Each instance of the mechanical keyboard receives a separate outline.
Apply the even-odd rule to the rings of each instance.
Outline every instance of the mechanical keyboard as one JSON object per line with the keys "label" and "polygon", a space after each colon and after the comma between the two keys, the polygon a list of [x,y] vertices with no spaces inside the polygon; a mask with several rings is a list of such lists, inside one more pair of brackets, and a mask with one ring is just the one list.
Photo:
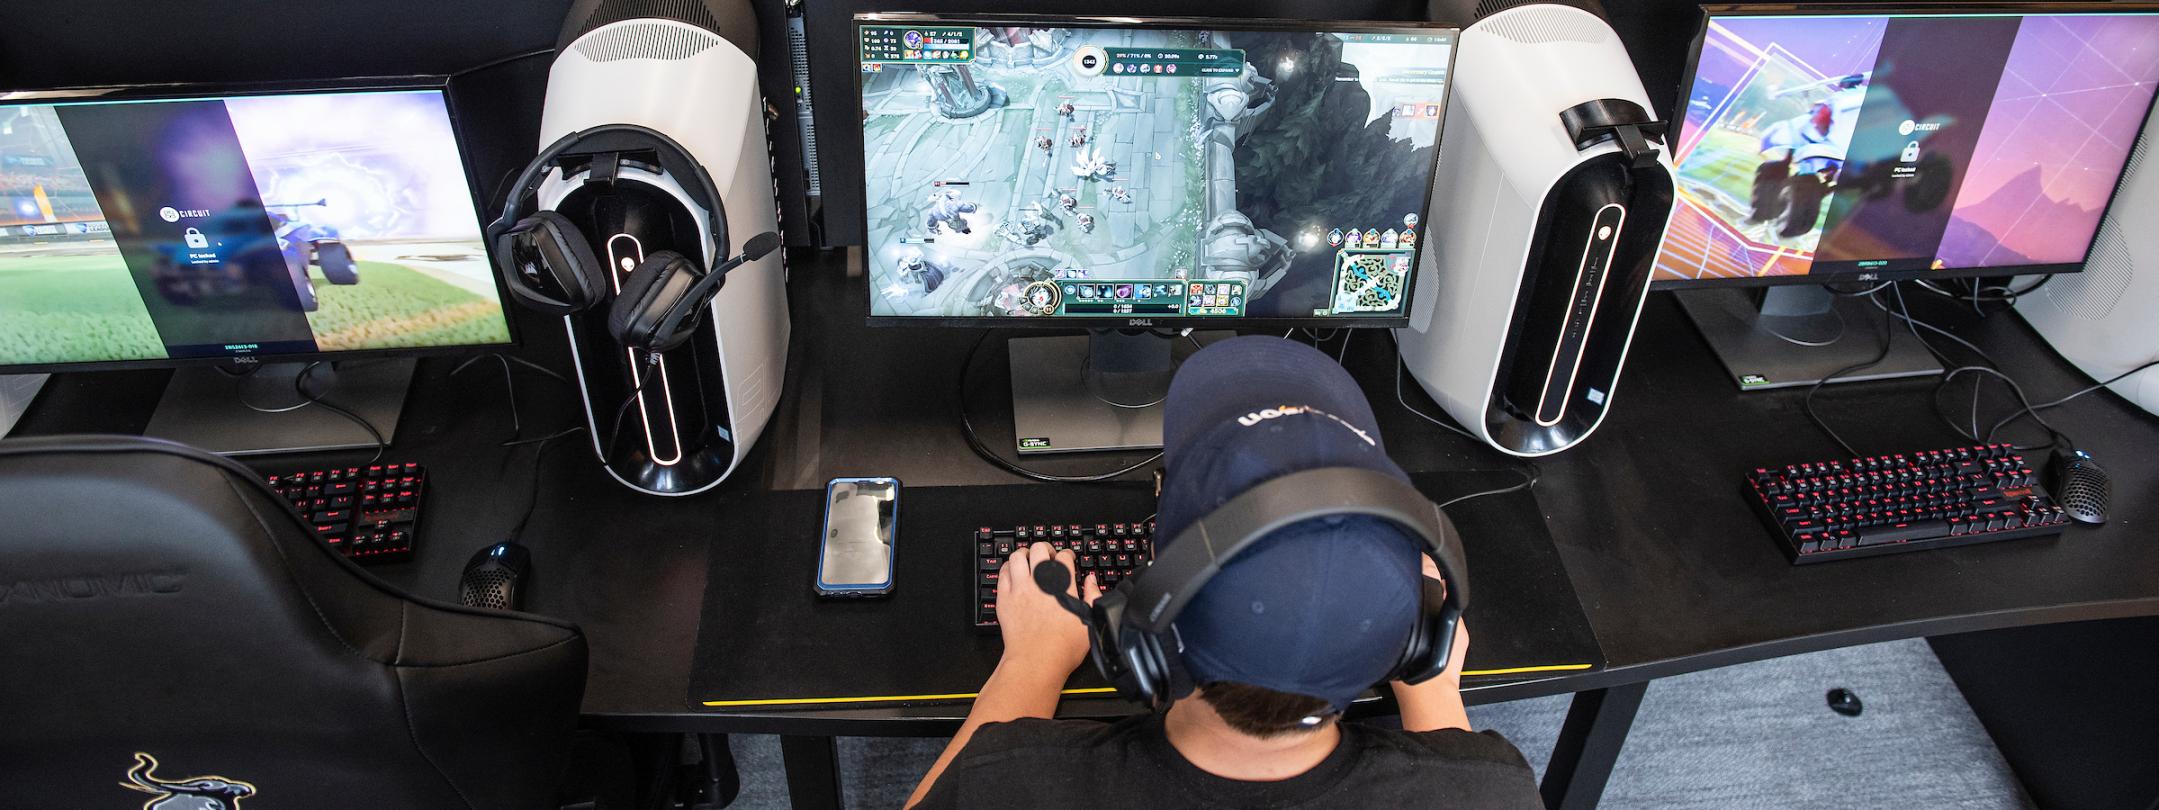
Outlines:
{"label": "mechanical keyboard", "polygon": [[1746,497],[1765,516],[1793,565],[2061,533],[2068,519],[2064,510],[2040,484],[2031,464],[2010,444],[1986,445],[1755,469],[1745,480]]}
{"label": "mechanical keyboard", "polygon": [[[1131,523],[1056,524],[1023,525],[1005,529],[981,528],[975,532],[975,570],[970,572],[976,584],[972,623],[979,630],[996,630],[997,584],[1003,566],[1015,548],[1037,542],[1049,542],[1054,548],[1074,550],[1078,582],[1083,582],[1089,573],[1097,574],[1100,587],[1106,592],[1122,579],[1145,567],[1153,556],[1154,521]],[[1033,587],[1031,579],[1025,586]]]}
{"label": "mechanical keyboard", "polygon": [[418,464],[407,462],[309,470],[266,477],[269,486],[291,502],[320,538],[347,557],[363,563],[393,562],[408,559],[412,554],[422,498],[425,491],[426,473]]}

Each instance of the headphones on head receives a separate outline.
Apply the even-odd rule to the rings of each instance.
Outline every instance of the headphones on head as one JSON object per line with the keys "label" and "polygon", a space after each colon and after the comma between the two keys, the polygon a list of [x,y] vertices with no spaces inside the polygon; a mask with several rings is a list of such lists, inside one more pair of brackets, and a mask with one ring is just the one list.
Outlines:
{"label": "headphones on head", "polygon": [[742,253],[707,273],[699,261],[669,249],[649,253],[627,274],[618,293],[612,290],[611,267],[599,260],[581,230],[564,214],[543,209],[520,217],[521,202],[536,194],[551,169],[571,170],[561,159],[582,146],[590,157],[588,182],[614,182],[622,167],[624,152],[654,152],[660,165],[653,173],[695,178],[683,190],[705,206],[714,255],[725,254],[728,236],[721,197],[708,174],[682,146],[662,133],[635,124],[609,124],[569,133],[548,146],[523,170],[504,204],[501,216],[485,230],[497,268],[514,301],[550,315],[568,315],[607,305],[609,334],[627,347],[653,353],[669,351],[685,343],[699,325],[700,315],[723,284],[727,270],[760,258],[779,246],[778,234],[765,233],[751,239]]}
{"label": "headphones on head", "polygon": [[1458,534],[1450,519],[1418,490],[1392,477],[1363,468],[1333,467],[1301,471],[1267,481],[1217,507],[1162,546],[1158,540],[1156,559],[1138,575],[1127,578],[1089,607],[1064,591],[1070,579],[1064,566],[1052,563],[1037,565],[1035,581],[1090,626],[1091,658],[1100,672],[1125,697],[1159,711],[1195,687],[1183,666],[1173,624],[1182,610],[1223,567],[1256,542],[1281,528],[1312,518],[1358,515],[1381,518],[1417,537],[1438,566],[1443,582],[1421,576],[1420,611],[1400,657],[1384,680],[1420,683],[1439,675],[1448,664],[1457,626],[1469,599],[1465,561]]}

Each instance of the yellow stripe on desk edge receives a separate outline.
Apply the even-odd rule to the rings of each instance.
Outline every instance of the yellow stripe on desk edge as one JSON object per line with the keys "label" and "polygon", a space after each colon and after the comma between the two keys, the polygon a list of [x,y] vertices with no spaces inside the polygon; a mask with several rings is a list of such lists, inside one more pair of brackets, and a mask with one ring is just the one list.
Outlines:
{"label": "yellow stripe on desk edge", "polygon": [[[947,700],[969,700],[979,697],[979,692],[962,693],[882,696],[752,699],[704,701],[701,705],[708,707],[736,707],[876,703]],[[1463,672],[1465,676],[1482,676],[1557,671],[1574,671],[1590,669],[1592,664],[1565,664],[1484,670],[1471,670]],[[1116,689],[1109,687],[1062,689],[1062,695],[1077,695],[1114,693]]]}

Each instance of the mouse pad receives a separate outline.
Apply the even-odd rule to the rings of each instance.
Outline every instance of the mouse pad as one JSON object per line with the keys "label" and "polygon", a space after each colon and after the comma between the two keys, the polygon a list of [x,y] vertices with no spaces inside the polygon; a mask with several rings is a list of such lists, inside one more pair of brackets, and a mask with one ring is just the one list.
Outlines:
{"label": "mouse pad", "polygon": [[[1155,511],[1150,489],[1143,485],[1051,485],[904,488],[899,502],[894,588],[890,597],[855,601],[822,599],[813,592],[823,500],[822,491],[790,491],[745,496],[734,501],[712,533],[709,574],[688,698],[693,710],[726,711],[884,707],[968,701],[994,668],[1002,648],[998,635],[972,627],[974,531],[981,526],[1142,521]],[[1472,499],[1446,508],[1463,536],[1475,596],[1466,618],[1473,635],[1466,666],[1466,682],[1530,679],[1601,667],[1604,660],[1531,493],[1518,491]],[[1520,482],[1512,471],[1428,473],[1411,477],[1420,490],[1437,501]],[[1068,681],[1067,694],[1104,694],[1110,690],[1089,664]]]}

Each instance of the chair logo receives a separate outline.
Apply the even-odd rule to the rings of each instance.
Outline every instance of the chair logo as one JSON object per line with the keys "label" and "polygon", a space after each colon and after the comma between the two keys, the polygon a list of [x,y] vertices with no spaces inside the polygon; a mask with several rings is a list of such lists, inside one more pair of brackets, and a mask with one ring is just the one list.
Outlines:
{"label": "chair logo", "polygon": [[254,795],[257,788],[250,783],[216,775],[186,777],[175,780],[161,779],[154,772],[160,764],[151,754],[136,752],[136,764],[126,772],[127,782],[119,783],[121,787],[155,795],[144,803],[143,810],[239,810],[240,799]]}

